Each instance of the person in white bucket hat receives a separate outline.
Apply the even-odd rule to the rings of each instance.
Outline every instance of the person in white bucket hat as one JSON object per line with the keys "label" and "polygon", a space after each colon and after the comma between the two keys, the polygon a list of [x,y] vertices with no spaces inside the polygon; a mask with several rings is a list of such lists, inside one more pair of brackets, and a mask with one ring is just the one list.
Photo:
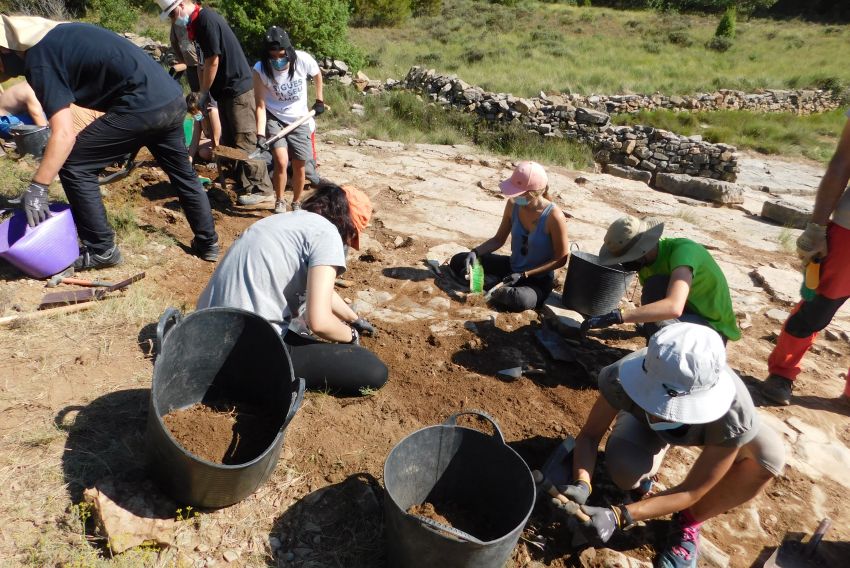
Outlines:
{"label": "person in white bucket hat", "polygon": [[[760,420],[746,386],[727,365],[724,345],[719,335],[706,326],[683,322],[664,327],[651,338],[648,346],[603,369],[598,378],[600,394],[577,438],[573,458],[572,485],[558,487],[562,494],[579,505],[590,520],[579,525],[590,537],[606,542],[616,531],[639,521],[673,514],[668,544],[658,555],[656,566],[662,568],[696,568],[699,551],[699,530],[703,522],[742,504],[757,496],[784,469],[785,449],[780,436]],[[611,480],[624,491],[634,490],[640,499],[625,505],[609,507],[587,505],[599,444],[613,422],[613,429],[605,447],[605,464]],[[702,447],[701,453],[685,477],[675,486],[650,496],[651,482],[670,445]]]}

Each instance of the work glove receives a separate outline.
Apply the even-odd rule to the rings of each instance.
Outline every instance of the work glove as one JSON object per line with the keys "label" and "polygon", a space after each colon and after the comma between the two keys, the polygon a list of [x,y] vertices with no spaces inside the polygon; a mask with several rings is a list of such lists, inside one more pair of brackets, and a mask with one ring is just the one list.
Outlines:
{"label": "work glove", "polygon": [[564,486],[560,486],[557,488],[561,494],[565,496],[572,501],[580,505],[584,505],[592,491],[590,483],[583,480],[581,480],[573,484]]}
{"label": "work glove", "polygon": [[356,329],[359,334],[368,337],[372,337],[377,333],[373,325],[369,323],[365,318],[359,317],[349,325],[353,328]]}
{"label": "work glove", "polygon": [[312,108],[315,112],[315,115],[318,116],[325,112],[326,108],[326,107],[323,101],[317,99],[314,104]]}
{"label": "work glove", "polygon": [[802,234],[798,238],[796,242],[798,255],[806,265],[814,258],[822,258],[826,256],[827,252],[827,226],[809,222]]}
{"label": "work glove", "polygon": [[257,148],[263,151],[268,151],[269,147],[269,145],[266,137],[262,135],[258,135],[256,144]]}
{"label": "work glove", "polygon": [[211,99],[209,91],[201,91],[198,102],[198,105],[202,113],[205,115],[208,113],[208,107],[210,103]]}
{"label": "work glove", "polygon": [[34,227],[51,216],[48,207],[48,187],[33,181],[24,192],[21,198],[21,205],[25,212],[29,226]]}
{"label": "work glove", "polygon": [[597,539],[603,543],[607,543],[615,532],[624,526],[622,515],[622,509],[618,507],[595,507],[583,505],[580,510],[591,518],[579,524],[588,540]]}
{"label": "work glove", "polygon": [[354,345],[359,345],[360,343],[360,334],[356,328],[352,326],[350,327],[352,335],[351,342],[350,340],[349,344]]}
{"label": "work glove", "polygon": [[471,250],[467,255],[465,259],[465,271],[467,275],[468,275],[474,264],[477,259],[477,255],[475,251]]}
{"label": "work glove", "polygon": [[614,325],[623,323],[622,311],[618,308],[606,314],[590,317],[583,321],[580,328],[581,333],[584,334],[590,329],[606,328]]}
{"label": "work glove", "polygon": [[524,273],[512,273],[505,277],[502,281],[505,285],[510,286],[514,286],[524,277]]}

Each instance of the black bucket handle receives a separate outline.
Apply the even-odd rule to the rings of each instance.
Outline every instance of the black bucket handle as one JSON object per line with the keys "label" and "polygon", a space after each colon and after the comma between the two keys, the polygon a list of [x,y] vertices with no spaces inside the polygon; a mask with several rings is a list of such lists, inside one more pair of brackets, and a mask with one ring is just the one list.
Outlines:
{"label": "black bucket handle", "polygon": [[456,426],[457,418],[463,415],[473,415],[486,420],[493,426],[494,430],[493,437],[497,439],[501,444],[505,444],[504,436],[500,428],[494,418],[485,411],[477,409],[471,409],[469,410],[463,410],[448,417],[443,424],[450,426]]}
{"label": "black bucket handle", "polygon": [[156,336],[157,340],[154,348],[154,352],[157,356],[160,353],[164,339],[173,326],[179,324],[183,317],[179,309],[172,307],[168,307],[160,318],[156,330]]}
{"label": "black bucket handle", "polygon": [[305,388],[306,384],[304,378],[297,377],[292,380],[298,382],[297,391],[292,393],[292,397],[293,401],[287,414],[285,420],[281,429],[285,429],[294,417],[297,411],[302,405],[305,393]]}

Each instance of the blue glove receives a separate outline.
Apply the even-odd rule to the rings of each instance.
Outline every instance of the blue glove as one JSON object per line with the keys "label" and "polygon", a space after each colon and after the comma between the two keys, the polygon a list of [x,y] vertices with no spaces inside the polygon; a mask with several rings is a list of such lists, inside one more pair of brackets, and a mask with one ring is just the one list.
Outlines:
{"label": "blue glove", "polygon": [[524,277],[524,273],[513,273],[505,277],[502,281],[505,285],[510,286],[514,286]]}
{"label": "blue glove", "polygon": [[323,101],[317,99],[314,104],[312,108],[315,112],[315,115],[318,116],[325,112],[326,108],[326,107]]}
{"label": "blue glove", "polygon": [[48,206],[48,187],[33,181],[21,196],[21,205],[25,212],[29,226],[34,227],[51,216]]}
{"label": "blue glove", "polygon": [[581,333],[584,334],[590,329],[606,328],[614,325],[623,323],[622,311],[618,308],[606,314],[590,317],[583,321],[580,328]]}
{"label": "blue glove", "polygon": [[361,317],[358,318],[350,324],[351,327],[357,330],[359,334],[365,336],[369,337],[373,337],[376,333],[375,327],[365,319]]}

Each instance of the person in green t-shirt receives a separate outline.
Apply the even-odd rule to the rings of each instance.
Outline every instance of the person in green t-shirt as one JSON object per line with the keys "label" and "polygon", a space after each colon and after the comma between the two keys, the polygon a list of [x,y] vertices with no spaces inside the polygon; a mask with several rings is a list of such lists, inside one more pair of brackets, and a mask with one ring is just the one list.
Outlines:
{"label": "person in green t-shirt", "polygon": [[637,271],[642,287],[641,306],[630,310],[617,309],[607,314],[588,318],[582,323],[582,331],[624,323],[643,323],[644,335],[648,338],[662,327],[677,322],[689,322],[708,326],[718,332],[724,340],[738,340],[741,336],[733,309],[727,281],[721,269],[705,247],[687,238],[661,239],[664,223],[652,218],[639,219],[632,216],[626,216],[617,220],[609,227],[599,254],[600,264],[608,266],[620,264],[626,271]]}

